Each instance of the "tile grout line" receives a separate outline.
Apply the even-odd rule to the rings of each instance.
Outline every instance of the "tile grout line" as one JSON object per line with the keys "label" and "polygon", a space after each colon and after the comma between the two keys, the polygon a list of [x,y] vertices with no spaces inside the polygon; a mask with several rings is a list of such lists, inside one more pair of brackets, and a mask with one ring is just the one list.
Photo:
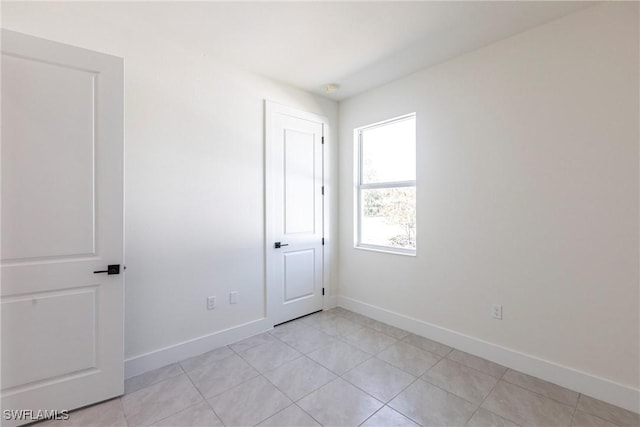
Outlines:
{"label": "tile grout line", "polygon": [[[258,372],[258,376],[250,378],[254,379],[259,376],[263,377],[267,382],[271,384],[280,392],[287,398],[290,398],[266,377],[263,373],[257,370],[255,366],[254,366],[240,354],[240,352],[229,346],[227,346],[233,353],[227,357],[231,357],[234,353],[243,360],[250,366]],[[192,379],[186,371],[182,365],[179,361],[177,364],[180,369],[181,373],[184,373],[187,377],[192,386],[197,390],[202,400],[207,403],[207,404],[218,419],[221,420],[219,416],[211,406],[210,402],[205,397],[202,393],[200,389],[195,385]],[[267,331],[268,334],[283,344],[297,351],[297,349],[292,347],[292,346],[283,340],[279,337],[271,333],[271,331]],[[198,404],[194,404],[189,406],[186,408],[181,409],[173,414],[168,415],[168,416],[156,421],[155,422],[164,420],[184,410],[196,405]],[[300,357],[296,358],[293,360],[285,362],[286,363],[294,361],[299,359],[302,357],[306,357],[306,353],[300,352]],[[125,423],[126,421],[128,425],[128,420],[121,401],[120,399],[120,406],[121,404],[123,414],[125,418]],[[146,388],[158,383],[159,383],[165,380],[160,381],[156,381],[142,388]],[[293,399],[289,399],[291,403],[287,408],[293,405],[295,405],[299,407]],[[263,344],[257,344],[247,348],[242,351],[245,351]],[[229,389],[230,390],[247,382],[247,380]],[[315,420],[313,417],[301,408],[300,408],[303,412],[308,414],[311,418]],[[271,415],[260,421],[261,422],[276,414],[271,414]],[[229,390],[225,390],[225,391],[217,395],[212,397],[213,398],[219,395],[227,392]],[[314,349],[309,352],[310,353],[323,347],[322,346],[317,349]],[[313,325],[305,325],[304,326],[313,328]],[[311,359],[306,358],[314,363],[317,363]],[[284,365],[284,363],[280,366],[273,368],[276,369],[280,367]],[[301,397],[298,401],[305,397],[305,396]],[[315,330],[319,330],[319,328],[315,328]],[[341,376],[337,376],[337,378],[341,378]],[[309,394],[317,390],[317,389],[309,393]],[[366,360],[369,360],[372,356]],[[168,379],[175,377],[173,376]],[[322,387],[321,385],[318,389]],[[324,333],[324,331],[320,331]]]}
{"label": "tile grout line", "polygon": [[[496,378],[499,380],[503,379],[504,375],[509,371],[509,368],[505,367],[494,362],[489,361],[489,362],[505,368],[505,371],[498,377],[495,376],[483,371],[476,368],[468,365],[468,364],[455,360],[448,357],[453,351],[458,349],[452,349],[452,350],[448,355],[443,357],[444,360],[445,358],[450,361],[461,365],[472,370],[491,377]],[[482,358],[478,357],[480,359],[485,360],[487,360]],[[457,350],[460,351],[462,350]],[[473,356],[476,357],[478,356]]]}
{"label": "tile grout line", "polygon": [[[399,340],[391,336],[395,341],[375,354],[370,353],[358,347],[351,343],[347,342],[340,338],[345,337],[340,333],[338,337],[332,336],[332,337],[363,352],[369,356],[368,358],[362,361],[349,369],[340,375],[324,366],[312,359],[306,356],[310,353],[328,346],[328,345],[323,346],[313,350],[308,353],[303,355],[303,357],[307,357],[311,362],[315,363],[337,376],[332,380],[311,391],[293,402],[295,404],[299,407],[300,406],[296,404],[306,397],[333,382],[338,379],[340,379],[350,385],[356,388],[372,398],[382,404],[382,406],[372,414],[363,421],[363,423],[372,416],[387,405],[385,402],[380,400],[365,390],[347,380],[344,376],[351,371],[355,369],[370,360],[377,357],[375,356],[397,342]],[[274,384],[272,383],[276,389],[277,389],[288,397],[287,395]],[[308,414],[313,419],[318,422],[312,415],[300,408],[304,412]],[[393,397],[389,401],[391,400],[405,389],[405,387]],[[315,328],[323,332],[325,332],[319,328]],[[375,331],[385,335],[383,332]],[[314,327],[309,325],[305,325],[309,327]],[[387,362],[381,361],[381,362],[389,364]],[[374,330],[372,327],[368,329]],[[388,364],[392,367],[394,365]],[[415,380],[410,383],[412,384]],[[265,377],[267,380],[269,379]]]}
{"label": "tile grout line", "polygon": [[572,415],[570,421],[569,427],[572,427],[573,425],[574,420],[576,412],[577,412],[577,407],[580,399],[580,395],[579,393],[578,398],[576,401],[576,404],[572,413]]}
{"label": "tile grout line", "polygon": [[[539,396],[550,400],[568,407],[572,407],[571,406],[557,400],[553,398],[540,393],[534,391],[504,379],[504,375],[512,369],[507,368],[494,385],[490,391],[476,409],[472,415],[467,422],[468,422],[482,406],[486,400],[493,391],[500,381],[505,381],[505,382],[535,394]],[[457,397],[459,397],[468,402],[475,404],[474,402],[471,402],[454,393],[452,393],[436,385],[431,383],[423,377],[444,359],[446,358],[462,365],[473,370],[492,377],[497,378],[493,376],[460,362],[458,362],[447,357],[456,349],[452,347],[446,346],[450,348],[446,354],[442,356],[436,353],[429,352],[436,355],[440,357],[438,361],[420,376],[417,378],[423,380],[436,387],[440,389]],[[401,339],[396,340],[404,342],[407,344],[419,349],[420,350],[430,352],[421,348],[404,340],[405,337]],[[578,400],[574,407],[574,411],[572,415],[571,421],[577,409]],[[429,340],[441,345],[445,345],[437,341]],[[575,392],[575,391],[567,389],[567,390]],[[533,378],[540,379],[535,377]],[[383,323],[385,322],[380,322]],[[494,363],[496,362],[491,362]],[[554,383],[549,383],[552,384]]]}
{"label": "tile grout line", "polygon": [[[196,386],[192,379],[190,375],[179,362],[180,366],[189,380],[195,388],[209,405],[210,407],[209,399],[214,399],[230,390],[247,382],[261,375],[259,371],[243,358],[232,349],[228,346],[224,346],[223,347],[219,347],[211,351],[213,351],[225,347],[228,347],[234,354],[227,356],[217,360],[213,361],[213,363],[216,363],[234,356],[238,356],[243,361],[252,369],[259,374],[247,379],[246,379],[235,385],[208,398],[205,397],[200,388]],[[208,364],[207,366],[203,366],[193,370],[192,372],[194,372],[207,368]],[[213,408],[211,407],[214,413],[222,421]],[[199,356],[209,353],[206,352]]]}
{"label": "tile grout line", "polygon": [[[260,420],[254,424],[252,425],[255,426],[265,421],[275,415],[283,411],[291,406],[295,404],[295,402],[291,399],[281,390],[266,377],[261,372],[260,376],[262,376],[268,383],[273,385],[283,396],[291,402],[291,404],[282,409],[282,410],[268,416],[263,419]],[[253,377],[256,378],[258,377]]]}
{"label": "tile grout line", "polygon": [[267,377],[263,374],[260,374],[279,391],[293,402],[291,404],[295,404],[309,395],[323,387],[336,379],[337,378],[341,378],[327,368],[310,358],[304,355],[302,357],[291,361],[289,361],[282,365],[278,368],[273,369],[272,371],[281,367],[283,367],[286,363],[290,363],[298,360],[303,357],[313,363],[316,364],[322,368],[335,375],[337,377],[321,385],[317,388],[305,394],[301,397],[296,400],[289,397],[289,396]]}
{"label": "tile grout line", "polygon": [[[138,392],[157,385],[170,380],[177,378],[183,374],[193,386],[200,396],[203,397],[199,390],[193,383],[191,379],[188,374],[184,370],[179,362],[176,362],[180,368],[183,373],[176,375],[157,381],[130,393],[128,393],[118,397],[122,406],[122,411],[128,427],[129,425],[129,417],[124,409],[124,405],[122,401],[123,397],[134,394]],[[152,424],[158,422],[176,414],[183,410],[195,405],[197,405],[193,404],[181,409],[159,420],[152,421]],[[163,369],[162,368],[157,369]]]}
{"label": "tile grout line", "polygon": [[122,398],[125,395],[118,397],[118,399],[120,404],[120,408],[125,421],[126,427],[129,427],[129,423],[124,410],[124,406],[122,400],[122,399]]}
{"label": "tile grout line", "polygon": [[[402,415],[419,425],[422,426],[422,423],[408,415],[408,414],[403,413],[401,410],[387,404],[384,405],[387,406]],[[415,380],[408,385],[391,399],[390,399],[388,403],[390,403],[394,400],[402,393],[418,381],[421,379],[418,376]]]}
{"label": "tile grout line", "polygon": [[[378,354],[395,344],[399,339],[388,335],[380,331],[378,331],[365,325],[362,325],[363,327],[390,337],[395,340],[375,354],[373,354],[363,350],[355,345],[344,340],[345,335],[338,333],[338,336],[327,335],[353,347],[367,354],[369,357],[346,371],[341,375],[339,375],[307,356],[308,354],[326,347],[330,344],[328,344],[317,348],[305,353],[300,352],[302,356],[293,360],[288,361],[277,367],[269,371],[274,370],[285,365],[287,363],[289,363],[304,357],[312,362],[317,364],[335,375],[337,377],[313,390],[296,400],[290,399],[288,395],[275,384],[270,381],[263,373],[259,373],[262,376],[279,391],[286,397],[292,401],[292,405],[298,406],[303,412],[307,414],[313,419],[318,422],[314,417],[296,404],[306,397],[324,387],[337,379],[340,379],[351,385],[382,404],[380,408],[368,417],[369,418],[386,406],[385,402],[381,401],[356,385],[347,380],[344,375],[368,361],[376,357],[376,354]],[[270,335],[297,351],[297,349],[269,331],[268,332]],[[312,325],[302,322],[304,326],[313,328],[327,334],[322,328],[316,328]],[[394,398],[411,384],[416,380],[414,380],[390,399],[388,400],[390,401]],[[262,422],[277,414],[273,414],[259,422]],[[250,362],[243,359],[253,367]],[[236,352],[236,354],[242,358],[242,356]],[[337,314],[336,317],[340,317]],[[389,364],[383,361],[381,362]],[[290,404],[287,408],[291,406]],[[388,364],[392,366],[394,365]],[[366,420],[362,422],[366,422]]]}
{"label": "tile grout line", "polygon": [[[577,407],[582,393],[576,392],[575,390],[567,389],[563,387],[557,385],[550,382],[549,383],[553,385],[570,391],[576,393],[578,393],[578,399],[575,404],[576,405],[569,405],[554,398],[543,394],[532,390],[528,388],[514,383],[505,379],[504,378],[504,377],[508,371],[513,369],[507,368],[506,370],[501,376],[498,380],[498,381],[494,386],[474,413],[479,409],[486,399],[491,393],[495,388],[500,381],[504,381],[509,384],[513,385],[522,389],[526,391],[528,391],[534,394],[543,398],[548,399],[559,404],[569,407],[573,407],[574,409],[571,420],[573,421],[574,416],[577,411]],[[431,352],[427,350],[425,350],[406,341],[405,340],[406,337],[410,335],[410,334],[406,336],[402,338],[397,338],[397,340],[405,343],[419,349],[419,350],[426,351],[432,354],[434,354],[440,357],[440,358],[436,364],[435,364],[422,374],[419,378],[420,378],[428,372],[443,359],[446,358],[449,360],[451,360],[469,368],[487,375],[492,376],[473,367],[467,365],[461,362],[456,361],[448,357],[454,350],[463,351],[449,346],[446,347],[450,347],[450,349],[445,356],[441,356],[436,353]],[[611,421],[598,416],[593,414],[589,414],[589,415],[594,416],[602,420],[616,424]],[[357,322],[357,323],[361,324],[366,327],[370,327],[370,328],[375,330],[375,328],[372,328],[366,324]],[[428,339],[443,346],[444,344],[440,343],[437,341],[432,340]],[[536,377],[532,377],[538,380],[545,381],[541,379]],[[381,322],[379,322],[385,324],[387,323]],[[392,327],[394,326],[392,325],[388,325]],[[383,334],[382,330],[377,332],[382,332]],[[496,362],[493,362],[489,361],[489,362],[494,363]],[[427,339],[429,338],[421,337]],[[513,372],[517,372],[519,371],[515,371]],[[419,336],[420,338],[420,335],[416,335]],[[363,316],[366,317],[368,316]]]}
{"label": "tile grout line", "polygon": [[[414,349],[416,349],[421,352],[427,353],[427,354],[437,358],[437,361],[423,372],[417,375],[419,377],[423,375],[440,362],[444,357],[434,353],[419,348],[406,343],[403,344],[410,345]],[[389,362],[378,357],[378,355],[392,347],[390,346],[384,350],[377,354],[375,357],[382,361],[386,362],[399,369],[413,376],[416,376],[414,373],[410,372],[403,368],[395,365]],[[402,343],[402,340],[398,340],[397,342],[392,345],[392,346],[398,343]]]}
{"label": "tile grout line", "polygon": [[428,340],[436,343],[450,348],[445,355],[441,355],[435,352],[436,351],[427,350],[411,343],[405,340],[409,335],[408,335],[404,338],[399,340],[397,340],[403,342],[406,344],[423,351],[426,351],[437,356],[442,359],[449,355],[454,349],[453,347],[446,346],[446,345],[430,339],[414,334],[412,335],[414,335]]}
{"label": "tile grout line", "polygon": [[[549,400],[553,403],[561,405],[570,408],[574,408],[574,406],[561,402],[537,392],[528,389],[528,388],[512,383],[501,378],[500,381],[503,381],[508,384],[535,395],[538,397]],[[577,408],[577,402],[576,404],[575,408],[576,406]]]}
{"label": "tile grout line", "polygon": [[180,368],[181,373],[164,378],[160,380],[155,381],[148,384],[143,387],[137,389],[129,392],[125,392],[121,397],[131,394],[143,389],[159,383],[168,379],[174,378],[182,374],[186,373],[179,362],[175,362],[168,365],[163,366],[139,375],[126,379],[125,383],[130,380],[134,378],[140,377],[150,372],[162,369],[175,364]]}
{"label": "tile grout line", "polygon": [[[264,421],[294,405],[321,425],[322,424],[310,414],[298,405],[301,400],[339,378],[345,380],[341,375],[339,375],[316,361],[307,356],[308,354],[326,347],[331,344],[324,345],[312,350],[307,353],[303,353],[298,350],[277,336],[270,334],[275,338],[282,342],[286,345],[301,353],[301,356],[295,359],[285,362],[277,367],[274,368],[267,371],[266,372],[272,371],[282,367],[286,364],[304,358],[326,370],[331,373],[337,377],[330,381],[307,393],[296,400],[291,399],[289,396],[267,377],[262,373],[259,375],[263,377],[287,398],[291,401],[291,405],[288,406],[275,414],[273,414],[262,420],[260,422]],[[313,328],[314,326],[303,323],[304,326]],[[320,331],[324,333],[320,328],[314,328]],[[250,362],[243,359],[253,367]],[[371,359],[373,356],[371,355],[367,360]],[[242,358],[240,354],[237,355]],[[328,336],[333,337],[327,334]]]}
{"label": "tile grout line", "polygon": [[522,373],[531,377],[537,380],[543,381],[553,385],[570,391],[574,393],[578,394],[578,398],[575,404],[571,405],[560,401],[552,397],[548,396],[536,391],[530,389],[526,387],[515,383],[504,378],[509,371],[514,371],[512,372],[521,373],[518,371],[516,371],[510,368],[509,367],[502,377],[501,380],[507,383],[521,388],[537,395],[551,400],[557,403],[567,406],[576,408],[580,397],[581,393],[559,386],[555,384],[527,374]]}
{"label": "tile grout line", "polygon": [[321,423],[314,417],[297,404],[297,402],[294,402],[293,404],[306,414],[317,423],[318,423],[318,425],[322,426],[322,423]]}
{"label": "tile grout line", "polygon": [[[271,335],[282,344],[288,347],[298,353],[300,355],[292,359],[284,362],[279,365],[267,370],[268,371],[276,369],[285,364],[291,362],[305,356],[307,356],[291,346],[285,342],[281,340],[276,336],[274,336],[268,331],[265,333],[269,333]],[[249,361],[238,352],[230,348],[234,353],[244,361],[251,367],[259,373],[261,376],[263,373]],[[263,345],[267,345],[271,343],[262,343],[257,345],[256,345],[246,349],[242,351],[244,351],[258,347]]]}
{"label": "tile grout line", "polygon": [[359,427],[366,423],[367,421],[373,417],[379,412],[384,409],[387,405],[385,404],[383,404],[383,406],[377,410],[368,417],[357,426]]}
{"label": "tile grout line", "polygon": [[612,420],[601,417],[603,416],[598,415],[578,409],[578,405],[580,401],[581,396],[585,396],[584,394],[580,393],[572,419],[572,424],[573,422],[573,418],[578,411],[582,412],[588,415],[616,426],[617,427],[622,427],[625,425],[623,424],[619,424],[616,420],[615,422]]}
{"label": "tile grout line", "polygon": [[[493,387],[492,388],[487,394],[468,420],[466,421],[465,425],[467,425],[471,419],[472,419],[482,406],[491,394],[508,371],[508,369],[503,372],[503,373],[497,380]],[[519,424],[505,417],[502,417],[506,419],[507,419],[517,425],[519,425]],[[484,409],[491,413],[494,413],[487,409],[483,408]],[[500,416],[502,415],[494,414]]]}
{"label": "tile grout line", "polygon": [[[211,410],[219,421],[224,425],[224,421],[220,417],[214,409],[209,401],[203,394],[201,390],[197,387],[193,381],[193,380],[183,367],[181,363],[179,363],[180,368],[181,368],[191,383],[193,387],[197,390],[203,400]],[[233,351],[232,349],[229,350]]]}
{"label": "tile grout line", "polygon": [[[579,404],[582,394],[578,392],[578,398],[573,406],[554,398],[515,383],[505,379],[506,375],[511,369],[508,368],[498,377],[492,375],[449,357],[456,349],[419,335],[417,336],[449,348],[449,350],[443,355],[424,349],[405,340],[412,335],[409,333],[399,338],[377,329],[366,322],[367,318],[382,325],[388,325],[387,324],[357,313],[342,309],[356,316],[350,317],[345,317],[343,313],[330,313],[331,309],[315,314],[330,319],[344,319],[361,328],[356,331],[346,334],[338,333],[335,335],[328,334],[324,328],[319,325],[324,325],[323,318],[319,318],[319,322],[310,322],[306,319],[311,319],[313,315],[307,318],[297,319],[294,321],[300,327],[313,329],[314,331],[318,331],[328,336],[332,339],[328,344],[324,344],[305,353],[301,351],[281,338],[273,334],[274,329],[257,334],[226,346],[219,347],[211,350],[210,351],[214,351],[220,348],[227,347],[231,352],[229,355],[213,361],[192,371],[194,372],[207,367],[220,361],[236,355],[258,374],[233,386],[211,397],[211,400],[258,377],[262,377],[277,390],[281,393],[291,402],[288,406],[258,422],[262,422],[284,411],[294,405],[312,419],[320,424],[313,416],[299,406],[298,402],[329,384],[339,378],[377,401],[382,403],[382,406],[375,411],[364,420],[361,424],[365,423],[376,414],[386,407],[399,413],[415,422],[416,421],[389,405],[396,398],[419,380],[423,381],[436,388],[448,394],[459,398],[476,406],[476,404],[454,393],[444,389],[428,381],[425,376],[445,359],[451,361],[474,371],[497,379],[495,384],[478,405],[465,424],[466,424],[475,416],[495,390],[501,381],[524,391],[527,391],[539,397],[573,409],[570,420],[570,425],[572,425],[578,410]],[[251,363],[236,350],[230,346],[262,334],[267,334],[278,342],[299,353],[299,356],[286,361],[264,372],[269,372],[278,369],[289,363],[302,359],[303,357],[335,375],[335,378],[320,386],[296,400],[293,400]],[[357,385],[352,383],[344,377],[348,374],[374,358],[414,377],[414,380],[404,387],[386,402],[382,401]],[[310,358],[308,355],[319,350],[327,348],[334,340],[346,344],[368,355],[366,359],[359,362],[341,374],[338,374],[315,360]],[[413,373],[407,371],[393,364],[379,358],[378,355],[401,342],[420,351],[437,357],[437,361],[421,374],[415,377]],[[345,340],[345,337],[357,335],[362,331],[372,331],[383,335],[392,338],[393,342],[385,346],[379,351],[371,353],[352,343]],[[198,392],[201,397],[207,404],[217,418],[222,421],[209,402],[204,396],[182,364],[184,360],[175,363],[179,366],[180,373],[169,377],[159,381],[153,382],[141,388],[130,393],[126,393],[119,397],[121,409],[128,426],[129,420],[124,410],[122,399],[129,394],[131,394],[177,377],[183,374],[186,375],[190,383]],[[155,423],[165,420],[175,415],[180,412],[193,407],[201,403],[196,403],[154,422]],[[266,342],[253,345],[242,350],[244,352],[270,343]],[[615,424],[614,422],[588,412],[585,413],[596,418]],[[549,384],[565,389],[564,388],[549,382]],[[193,357],[198,357],[208,353],[209,351],[200,355]],[[544,381],[536,377],[532,377],[537,380]],[[572,392],[577,393],[574,390],[566,389]],[[340,328],[335,327],[336,331]],[[323,313],[328,313],[324,316]]]}

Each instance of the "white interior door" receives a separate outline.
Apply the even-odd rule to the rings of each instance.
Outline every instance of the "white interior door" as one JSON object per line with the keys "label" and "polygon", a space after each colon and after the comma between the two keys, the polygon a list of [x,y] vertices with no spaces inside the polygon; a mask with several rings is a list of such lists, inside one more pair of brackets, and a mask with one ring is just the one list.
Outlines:
{"label": "white interior door", "polygon": [[267,170],[266,183],[267,239],[266,243],[267,263],[268,317],[275,325],[322,309],[323,305],[323,133],[326,127],[326,120],[319,116],[266,102],[266,160]]}
{"label": "white interior door", "polygon": [[29,413],[19,411],[70,410],[123,394],[123,274],[93,273],[123,263],[123,59],[2,30],[2,57],[1,236],[1,347],[2,408],[11,411],[13,420],[4,420],[2,425],[16,425],[31,421]]}

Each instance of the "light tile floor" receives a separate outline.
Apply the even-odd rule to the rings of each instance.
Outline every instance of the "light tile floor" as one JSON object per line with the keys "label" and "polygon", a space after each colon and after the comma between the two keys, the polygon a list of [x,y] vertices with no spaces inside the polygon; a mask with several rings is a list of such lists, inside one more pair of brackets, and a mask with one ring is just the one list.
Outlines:
{"label": "light tile floor", "polygon": [[293,426],[500,426],[583,427],[640,426],[640,417],[636,414],[513,370],[346,310],[336,308],[287,323],[270,331],[127,380],[123,397],[72,412],[68,421],[44,422],[37,426],[129,426]]}

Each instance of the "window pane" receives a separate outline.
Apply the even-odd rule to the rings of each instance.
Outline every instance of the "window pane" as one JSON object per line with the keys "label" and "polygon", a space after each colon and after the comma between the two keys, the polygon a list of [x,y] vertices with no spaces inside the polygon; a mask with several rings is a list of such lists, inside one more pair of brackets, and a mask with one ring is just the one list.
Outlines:
{"label": "window pane", "polygon": [[361,190],[361,243],[382,246],[410,249],[416,249],[416,242],[415,187],[402,187],[400,188],[370,189]]}
{"label": "window pane", "polygon": [[412,117],[372,128],[362,130],[362,183],[394,182],[415,180],[416,170],[415,154],[416,150],[416,143],[415,118]]}

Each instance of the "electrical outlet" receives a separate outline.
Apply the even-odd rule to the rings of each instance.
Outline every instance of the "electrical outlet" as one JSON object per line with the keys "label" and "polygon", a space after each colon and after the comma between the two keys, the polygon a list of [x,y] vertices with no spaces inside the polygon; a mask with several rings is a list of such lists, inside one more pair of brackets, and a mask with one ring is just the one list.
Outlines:
{"label": "electrical outlet", "polygon": [[207,299],[207,308],[208,310],[212,310],[216,308],[216,297],[214,296],[209,296]]}
{"label": "electrical outlet", "polygon": [[493,318],[500,320],[502,320],[503,315],[502,312],[502,305],[497,304],[493,304],[492,306],[492,310],[491,314]]}
{"label": "electrical outlet", "polygon": [[237,304],[238,302],[238,292],[233,291],[235,292],[230,292],[229,296],[229,300],[230,304]]}

